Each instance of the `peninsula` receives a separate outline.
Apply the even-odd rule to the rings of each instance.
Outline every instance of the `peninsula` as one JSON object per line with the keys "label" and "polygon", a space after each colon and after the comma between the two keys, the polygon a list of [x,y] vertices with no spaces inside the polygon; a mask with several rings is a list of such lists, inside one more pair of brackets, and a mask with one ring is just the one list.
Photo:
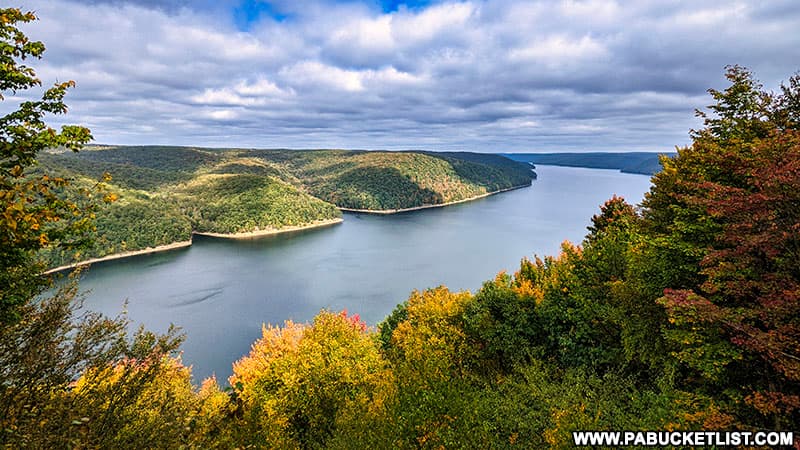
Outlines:
{"label": "peninsula", "polygon": [[529,186],[536,175],[527,163],[514,161],[501,155],[460,152],[443,153],[407,151],[214,149],[190,147],[133,146],[104,146],[94,145],[76,153],[54,150],[40,156],[41,170],[53,175],[73,179],[73,189],[95,190],[99,180],[107,173],[112,179],[102,185],[105,196],[116,200],[97,211],[94,245],[77,256],[60,249],[42,252],[50,267],[61,269],[83,264],[173,248],[178,243],[191,242],[192,235],[244,239],[337,224],[342,221],[342,211],[387,214],[438,207],[470,201],[508,190]]}

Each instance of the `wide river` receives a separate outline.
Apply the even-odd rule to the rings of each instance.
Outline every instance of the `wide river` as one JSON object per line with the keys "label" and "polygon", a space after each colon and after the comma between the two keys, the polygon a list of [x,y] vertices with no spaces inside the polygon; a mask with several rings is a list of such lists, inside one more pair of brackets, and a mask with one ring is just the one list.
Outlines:
{"label": "wide river", "polygon": [[616,193],[637,204],[650,186],[649,177],[608,170],[539,166],[532,187],[507,192],[464,204],[387,216],[346,213],[342,224],[331,227],[245,241],[196,237],[190,248],[96,264],[82,277],[81,288],[88,291],[85,306],[110,315],[119,314],[127,298],[129,317],[135,325],[142,323],[149,329],[164,332],[171,322],[181,327],[188,338],[183,346],[183,362],[192,366],[196,381],[215,373],[223,385],[231,372],[231,363],[247,353],[253,341],[260,337],[263,323],[281,324],[288,319],[298,322],[310,321],[321,309],[343,310],[359,314],[370,326],[379,323],[399,303],[405,300],[411,291],[444,285],[454,290],[474,290],[501,270],[515,271],[524,256],[557,254],[561,241],[581,242],[591,217],[604,201]]}

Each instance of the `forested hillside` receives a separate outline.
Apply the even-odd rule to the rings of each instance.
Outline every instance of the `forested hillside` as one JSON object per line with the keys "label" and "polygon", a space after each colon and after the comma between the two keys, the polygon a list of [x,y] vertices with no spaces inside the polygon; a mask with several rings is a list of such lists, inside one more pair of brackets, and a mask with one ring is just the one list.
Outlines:
{"label": "forested hillside", "polygon": [[[502,157],[487,157],[479,162],[477,154],[466,153],[460,158],[453,154],[406,152],[361,152],[331,150],[282,153],[278,156],[301,181],[313,195],[342,207],[348,208],[376,210],[399,209],[457,201],[507,188],[530,185],[534,175],[530,168]],[[277,157],[276,152],[262,152],[263,158],[270,159]],[[465,155],[473,155],[474,161]]]}
{"label": "forested hillside", "polygon": [[335,206],[308,195],[284,179],[278,171],[261,162],[242,158],[233,160],[217,153],[185,148],[163,148],[131,147],[122,148],[93,149],[79,154],[64,153],[46,154],[41,157],[42,170],[50,175],[72,179],[73,188],[89,188],[106,173],[111,177],[103,187],[116,200],[96,210],[96,236],[91,246],[78,252],[62,249],[47,249],[43,253],[50,267],[103,256],[190,240],[193,232],[236,233],[257,230],[278,230],[284,227],[305,225],[341,216]]}
{"label": "forested hillside", "polygon": [[[627,152],[623,153],[603,152],[589,152],[585,153],[514,153],[505,155],[512,160],[537,164],[606,169],[615,169],[627,173],[634,173],[652,175],[661,170],[661,165],[659,161],[659,154],[644,152]],[[674,156],[674,153],[668,153],[667,156]]]}
{"label": "forested hillside", "polygon": [[[59,157],[42,155],[47,148],[78,150],[92,138],[89,130],[76,124],[50,129],[44,117],[67,112],[64,97],[74,82],[59,83],[0,119],[0,447],[9,449],[404,448],[564,448],[573,446],[572,432],[579,430],[739,431],[754,433],[794,430],[794,448],[800,448],[800,162],[800,73],[775,92],[765,91],[749,71],[736,65],[727,69],[729,88],[709,91],[714,103],[699,113],[704,127],[690,132],[692,143],[663,162],[643,203],[635,207],[614,196],[600,207],[580,245],[565,242],[559,255],[523,259],[515,274],[499,273],[476,292],[453,292],[443,286],[412,294],[375,329],[366,326],[355,313],[323,311],[309,324],[266,325],[248,355],[234,364],[230,380],[207,379],[198,387],[180,358],[181,337],[173,327],[160,335],[141,328],[131,335],[125,315],[113,319],[81,308],[77,277],[55,279],[45,274],[39,251],[78,251],[96,237],[91,224],[102,219],[100,205],[117,204],[146,218],[162,210],[176,215],[175,228],[200,217],[217,226],[214,214],[183,216],[179,196],[208,195],[208,206],[228,200],[249,209],[272,195],[309,206],[329,204],[297,194],[302,184],[294,169],[319,170],[338,156],[344,165],[364,154],[275,152],[273,159],[190,149],[160,156],[160,162],[134,164],[134,156],[148,160],[144,150],[119,149],[114,161],[129,170],[109,187],[95,182],[99,153],[58,165]],[[42,56],[44,44],[30,41],[18,27],[36,19],[36,15],[7,7],[0,10],[0,89],[3,95],[41,86],[33,70],[19,62]],[[407,173],[448,173],[447,168],[413,154],[391,162]],[[668,433],[657,433],[658,447],[702,446],[670,439]]]}
{"label": "forested hillside", "polygon": [[[248,356],[235,363],[231,380],[205,380],[199,388],[192,386],[190,369],[181,364],[174,334],[159,337],[141,331],[125,356],[75,372],[80,378],[67,390],[68,376],[38,397],[18,383],[44,383],[15,352],[0,351],[3,367],[15,376],[2,387],[2,442],[45,446],[195,448],[534,448],[572,446],[572,430],[795,430],[800,420],[800,197],[800,79],[796,75],[780,94],[765,93],[747,70],[733,66],[727,74],[733,85],[723,91],[710,90],[716,102],[705,117],[705,127],[692,132],[693,143],[663,163],[643,204],[636,208],[615,196],[600,207],[580,245],[564,242],[560,255],[523,259],[515,274],[500,273],[474,293],[450,291],[444,286],[412,294],[374,330],[353,314],[322,311],[311,324],[267,325]],[[271,161],[305,177],[338,162],[344,168],[329,172],[336,178],[371,155],[362,153],[303,153],[300,162],[284,151]],[[241,184],[271,190],[263,174],[281,175],[252,161],[244,165],[252,173],[210,173],[196,179],[224,197],[242,192]],[[443,167],[418,155],[377,154],[381,162],[406,172],[423,160],[431,172]],[[108,344],[119,338],[116,332],[95,338]],[[5,332],[25,333],[23,322]],[[180,185],[192,196],[193,181]]]}
{"label": "forested hillside", "polygon": [[[84,443],[87,447],[152,446],[163,448],[251,447],[256,448],[534,448],[571,446],[574,430],[793,430],[800,421],[800,211],[800,77],[794,77],[781,94],[764,93],[746,70],[734,66],[727,74],[733,85],[724,91],[711,91],[716,103],[705,117],[705,128],[692,132],[693,144],[665,160],[643,204],[635,208],[616,196],[601,206],[580,246],[565,242],[559,255],[523,259],[516,274],[500,273],[475,293],[453,292],[444,287],[414,293],[375,329],[370,329],[355,315],[322,311],[312,323],[268,326],[247,357],[236,363],[230,380],[206,380],[198,390],[191,385],[191,373],[171,354],[178,344],[163,336],[160,357],[142,365],[127,358],[83,372],[73,390],[54,390],[49,400],[38,400],[52,410],[43,422],[33,421],[15,404],[3,404],[16,434],[4,434],[6,442]],[[425,155],[325,151],[293,153],[261,152],[254,159],[227,164],[182,184],[176,193],[190,197],[210,195],[209,203],[242,195],[246,205],[283,177],[286,187],[303,179],[317,180],[312,189],[329,192],[352,181],[346,174],[363,170],[369,160],[386,183],[390,167],[400,173],[421,172],[455,177],[444,163]],[[99,406],[111,398],[122,398],[111,417]]]}
{"label": "forested hillside", "polygon": [[151,146],[138,147],[90,146],[79,153],[55,151],[40,155],[40,172],[74,180],[73,187],[90,188],[106,174],[111,176],[105,187],[117,200],[96,211],[97,237],[91,247],[76,253],[62,249],[42,252],[52,266],[128,251],[142,249],[190,239],[192,231],[229,234],[307,225],[341,217],[337,207],[373,210],[391,210],[458,201],[508,188],[529,185],[535,174],[525,165],[500,156],[463,153],[453,154],[324,150],[315,151],[215,149]]}

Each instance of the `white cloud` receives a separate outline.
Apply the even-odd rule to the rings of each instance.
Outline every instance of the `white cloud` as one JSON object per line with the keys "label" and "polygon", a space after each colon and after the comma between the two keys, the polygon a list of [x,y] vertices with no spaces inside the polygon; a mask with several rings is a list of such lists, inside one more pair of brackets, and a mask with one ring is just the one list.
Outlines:
{"label": "white cloud", "polygon": [[216,110],[202,113],[203,116],[210,118],[214,120],[223,121],[229,121],[235,119],[239,116],[236,111],[225,109],[220,110]]}
{"label": "white cloud", "polygon": [[587,19],[593,22],[603,22],[607,23],[619,18],[622,9],[616,1],[612,0],[562,0],[559,5],[560,12],[566,16],[575,19]]}
{"label": "white cloud", "polygon": [[[610,0],[445,0],[424,8],[382,12],[371,2],[320,0],[275,2],[272,9],[288,16],[285,21],[268,18],[252,23],[247,32],[236,28],[229,1],[209,2],[134,0],[19,0],[21,8],[35,10],[42,20],[24,27],[28,34],[47,43],[48,50],[43,61],[31,61],[46,86],[57,80],[75,79],[79,85],[67,98],[71,114],[54,120],[88,124],[99,142],[276,147],[421,148],[476,150],[667,150],[687,142],[687,130],[698,125],[691,111],[708,103],[704,90],[723,87],[723,65],[739,63],[752,68],[770,88],[800,68],[800,6],[793,0],[774,0],[752,3],[711,0],[702,4],[664,0],[621,2]],[[0,104],[2,111],[25,97],[22,92]]]}
{"label": "white cloud", "polygon": [[325,64],[315,61],[304,61],[282,69],[281,68],[280,75],[287,84],[294,86],[314,88],[315,87],[325,87],[343,91],[354,92],[361,91],[364,89],[361,75],[356,71],[343,69]]}
{"label": "white cloud", "polygon": [[540,40],[535,40],[525,48],[512,50],[509,55],[511,59],[517,62],[526,60],[550,66],[573,65],[583,60],[594,60],[606,58],[609,52],[603,44],[589,36],[585,36],[575,39],[560,35],[547,36]]}
{"label": "white cloud", "polygon": [[376,18],[360,18],[344,24],[333,32],[330,39],[331,45],[341,48],[356,48],[362,51],[381,52],[393,49],[395,44],[392,34],[392,17],[388,15],[384,15]]}
{"label": "white cloud", "polygon": [[462,32],[476,9],[472,3],[446,3],[433,6],[419,13],[412,13],[408,12],[397,14],[393,23],[392,34],[396,40],[406,45],[416,45],[421,43],[430,42],[443,34],[450,32]]}
{"label": "white cloud", "polygon": [[293,90],[286,91],[280,88],[271,81],[264,79],[260,79],[252,83],[244,81],[240,81],[233,86],[220,88],[207,88],[201,93],[190,96],[191,101],[198,104],[211,105],[263,106],[271,102],[281,101],[293,95]]}

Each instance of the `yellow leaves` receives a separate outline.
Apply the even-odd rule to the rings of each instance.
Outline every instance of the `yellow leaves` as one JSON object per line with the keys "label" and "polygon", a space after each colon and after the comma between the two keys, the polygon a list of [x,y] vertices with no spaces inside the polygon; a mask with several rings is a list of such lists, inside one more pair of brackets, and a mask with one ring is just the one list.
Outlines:
{"label": "yellow leaves", "polygon": [[361,420],[365,417],[383,413],[389,398],[393,397],[394,377],[379,352],[376,342],[356,316],[323,312],[315,318],[313,325],[301,325],[288,322],[282,327],[263,326],[261,339],[254,343],[249,355],[235,363],[231,383],[244,401],[246,408],[256,414],[250,418],[263,430],[265,440],[273,446],[283,442],[289,434],[287,429],[303,430],[315,439],[325,436],[341,421]]}
{"label": "yellow leaves", "polygon": [[546,429],[543,436],[546,442],[552,447],[556,447],[560,446],[562,439],[561,435],[563,431],[560,429],[563,425],[564,419],[568,412],[567,410],[559,409],[555,409],[551,411],[551,419],[555,426],[556,427]]}
{"label": "yellow leaves", "polygon": [[473,299],[469,292],[452,293],[445,286],[421,292],[413,292],[407,303],[408,318],[397,326],[392,335],[393,347],[403,355],[400,362],[402,373],[401,378],[417,378],[423,383],[449,379],[461,366],[463,361],[470,358],[475,351],[468,343],[460,322],[466,307]]}
{"label": "yellow leaves", "polygon": [[5,223],[3,225],[13,231],[16,231],[17,227],[17,222],[14,216],[9,213],[11,212],[7,211],[5,211],[3,216],[4,220]]}
{"label": "yellow leaves", "polygon": [[291,321],[286,321],[283,327],[262,325],[262,338],[256,341],[252,346],[249,354],[233,364],[233,374],[229,380],[231,387],[241,383],[245,386],[250,386],[257,380],[265,376],[275,360],[296,351],[305,329],[305,325],[296,324]]}
{"label": "yellow leaves", "polygon": [[515,283],[512,287],[512,291],[521,298],[525,298],[532,299],[536,305],[540,305],[544,298],[544,291],[539,286],[535,286],[531,280],[518,277],[515,281]]}

